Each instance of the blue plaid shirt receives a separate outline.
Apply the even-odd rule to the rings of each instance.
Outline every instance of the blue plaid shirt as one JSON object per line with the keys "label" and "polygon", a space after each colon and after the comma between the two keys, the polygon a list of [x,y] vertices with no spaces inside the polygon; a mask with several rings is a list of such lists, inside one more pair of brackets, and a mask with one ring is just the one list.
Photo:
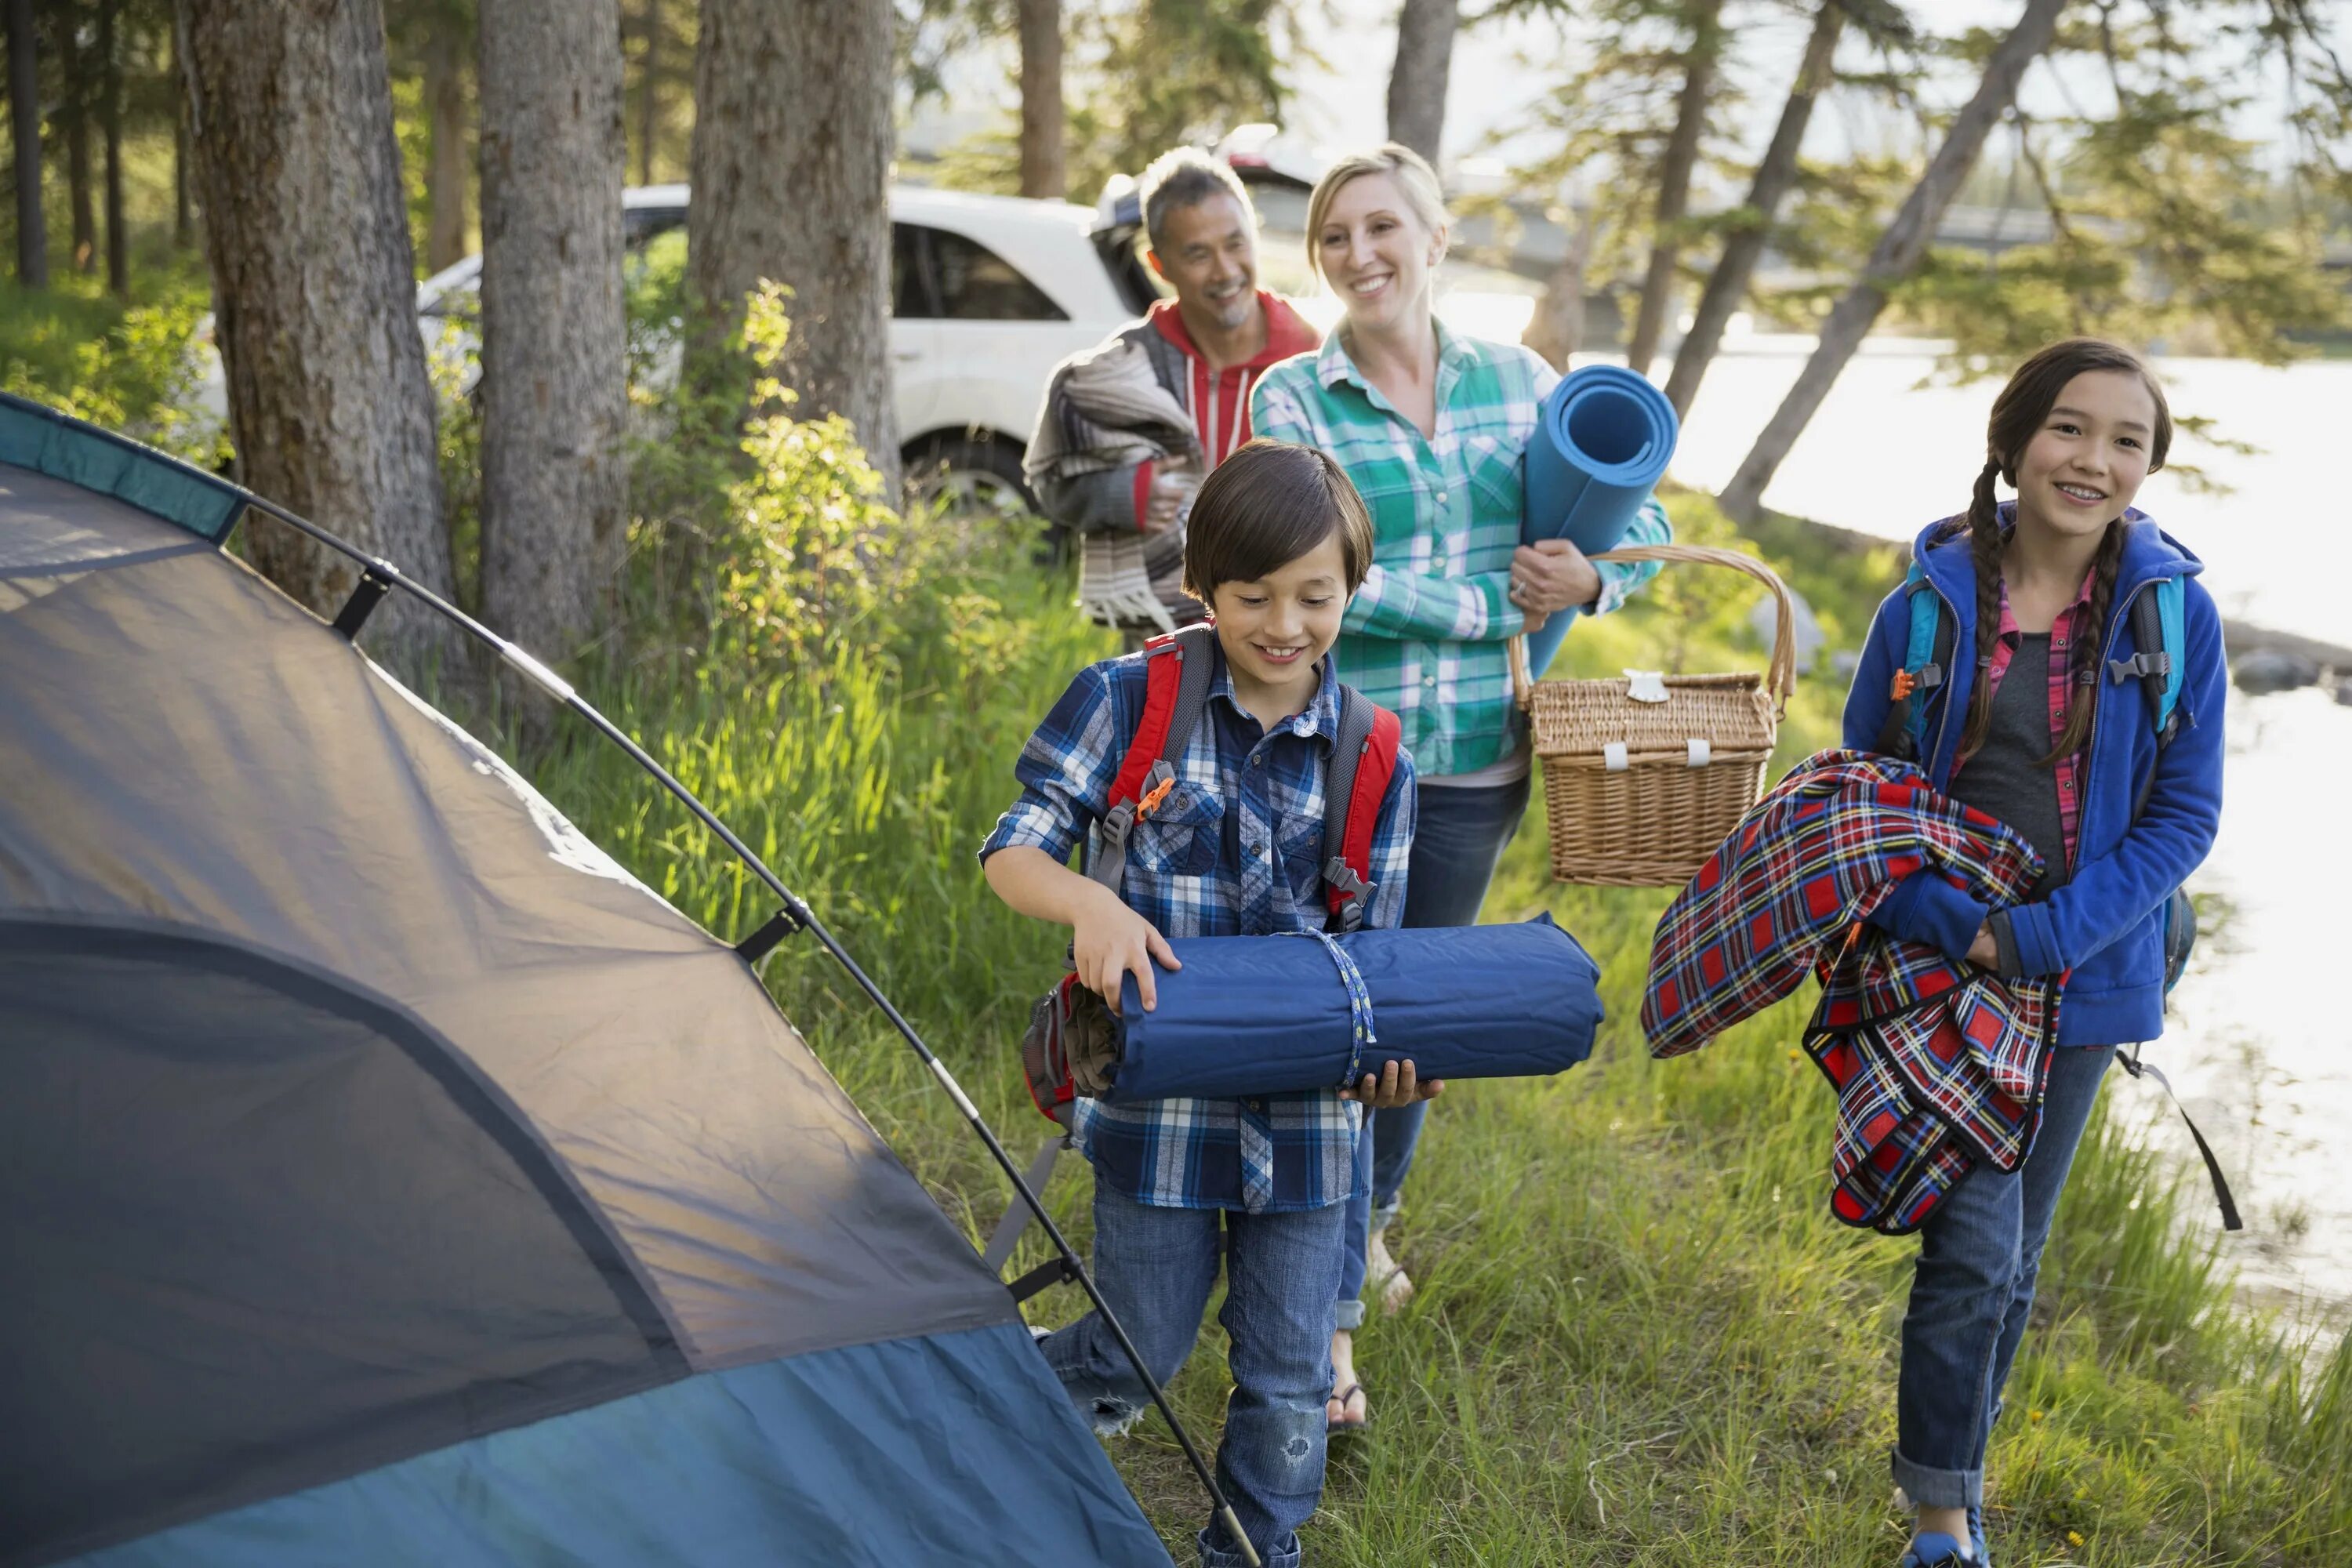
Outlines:
{"label": "blue plaid shirt", "polygon": [[[1313,703],[1268,732],[1237,703],[1223,663],[1167,798],[1130,836],[1123,900],[1166,937],[1263,935],[1322,929],[1326,916],[1321,873],[1325,766],[1337,727],[1339,685],[1327,657]],[[1078,1099],[1073,1140],[1112,1189],[1145,1205],[1276,1212],[1320,1208],[1354,1195],[1361,1107],[1329,1090],[1238,1099],[1170,1099],[1123,1105]],[[1096,664],[1080,672],[1027,743],[1014,770],[1024,790],[981,848],[982,858],[1008,846],[1034,846],[1063,863],[1099,821],[1146,703],[1146,655],[1137,654]],[[1367,926],[1393,927],[1402,921],[1415,802],[1410,757],[1402,752],[1371,839]]]}

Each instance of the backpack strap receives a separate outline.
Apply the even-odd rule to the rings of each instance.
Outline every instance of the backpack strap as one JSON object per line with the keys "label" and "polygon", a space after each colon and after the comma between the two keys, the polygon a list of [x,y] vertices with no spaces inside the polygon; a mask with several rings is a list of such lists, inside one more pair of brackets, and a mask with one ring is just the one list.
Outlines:
{"label": "backpack strap", "polygon": [[1148,658],[1146,700],[1137,728],[1109,792],[1107,813],[1101,820],[1086,874],[1117,893],[1123,886],[1127,845],[1136,822],[1150,815],[1172,786],[1176,769],[1203,711],[1220,658],[1213,624],[1202,623],[1154,638],[1145,645]]}
{"label": "backpack strap", "polygon": [[[2129,616],[2136,652],[2130,659],[2109,659],[2107,675],[2115,681],[2137,679],[2155,730],[2158,760],[2177,734],[2179,724],[2179,700],[2185,678],[2185,587],[2183,578],[2174,575],[2162,578],[2133,597]],[[2154,767],[2139,782],[2131,818],[2136,824],[2144,810],[2154,782]]]}
{"label": "backpack strap", "polygon": [[1325,816],[1322,842],[1326,851],[1323,871],[1330,929],[1344,934],[1362,928],[1365,903],[1374,886],[1370,880],[1370,851],[1381,804],[1395,773],[1401,742],[1401,721],[1397,715],[1345,685],[1340,686],[1338,730],[1325,780]]}
{"label": "backpack strap", "polygon": [[1946,684],[1957,633],[1941,614],[1943,598],[1927,580],[1922,562],[1915,555],[1906,572],[1903,591],[1908,603],[1908,633],[1904,661],[1892,680],[1892,703],[1875,748],[1884,754],[1912,761],[1919,760],[1926,732],[1927,695]]}
{"label": "backpack strap", "polygon": [[[2170,574],[2136,595],[2128,611],[2136,651],[2130,660],[2108,660],[2108,675],[2114,681],[2137,679],[2154,727],[2158,762],[2179,731],[2179,701],[2185,678],[2185,579]],[[2210,1146],[2163,1073],[2140,1059],[2141,1047],[2135,1045],[2127,1055],[2119,1047],[2115,1058],[2131,1077],[2153,1079],[2179,1110],[2204,1163],[2227,1232],[2243,1229],[2233,1195]],[[2175,887],[2166,903],[2162,925],[2167,996],[2179,982],[2196,939],[2196,911],[2184,889]],[[2144,811],[2152,789],[2156,769],[2152,764],[2137,789],[2131,820],[2136,824]]]}

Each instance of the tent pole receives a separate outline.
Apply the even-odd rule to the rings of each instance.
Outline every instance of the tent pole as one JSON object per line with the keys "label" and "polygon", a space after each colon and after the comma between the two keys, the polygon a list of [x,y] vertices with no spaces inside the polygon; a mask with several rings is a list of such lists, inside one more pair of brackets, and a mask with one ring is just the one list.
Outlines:
{"label": "tent pole", "polygon": [[462,628],[561,704],[585,720],[653,777],[729,848],[776,897],[794,927],[808,930],[891,1024],[959,1110],[1037,1221],[1115,1338],[1184,1452],[1229,1536],[1251,1568],[1263,1566],[1203,1456],[1084,1263],[950,1070],[810,909],[746,844],[667,769],[542,662],[387,563],[359,551],[325,530],[268,500],[247,491],[247,504],[361,563],[367,570],[360,592],[382,594],[383,582],[408,593]]}

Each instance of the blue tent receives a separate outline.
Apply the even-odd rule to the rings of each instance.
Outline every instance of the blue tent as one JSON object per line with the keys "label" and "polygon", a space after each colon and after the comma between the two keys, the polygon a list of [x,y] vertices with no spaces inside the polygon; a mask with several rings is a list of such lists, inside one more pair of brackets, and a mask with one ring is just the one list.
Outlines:
{"label": "blue tent", "polygon": [[221,549],[244,492],[33,405],[0,405],[0,1564],[695,1564],[1167,1563],[1166,1552],[1034,1350],[1011,1298],[816,1060],[739,955],[629,876],[489,752]]}

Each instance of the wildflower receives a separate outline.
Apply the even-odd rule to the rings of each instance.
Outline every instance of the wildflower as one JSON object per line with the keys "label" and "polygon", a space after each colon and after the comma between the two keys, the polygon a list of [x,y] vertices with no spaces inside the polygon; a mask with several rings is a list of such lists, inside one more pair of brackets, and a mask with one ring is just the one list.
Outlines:
{"label": "wildflower", "polygon": [[2066,1538],[2070,1546],[2079,1548],[2084,1544],[2084,1538],[2079,1531],[2069,1530]]}
{"label": "wildflower", "polygon": [[2031,1409],[2028,1413],[2030,1422],[2040,1423],[2044,1419],[2044,1412],[2038,1409]]}

